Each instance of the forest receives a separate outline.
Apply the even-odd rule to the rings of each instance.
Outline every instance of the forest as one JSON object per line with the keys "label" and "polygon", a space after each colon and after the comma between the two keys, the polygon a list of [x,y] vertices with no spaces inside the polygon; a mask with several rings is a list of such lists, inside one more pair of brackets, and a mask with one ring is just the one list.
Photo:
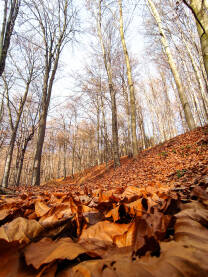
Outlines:
{"label": "forest", "polygon": [[0,0],[0,193],[0,277],[29,276],[88,277],[125,276],[158,277],[162,276],[197,277],[208,275],[208,76],[208,0],[4,0]]}

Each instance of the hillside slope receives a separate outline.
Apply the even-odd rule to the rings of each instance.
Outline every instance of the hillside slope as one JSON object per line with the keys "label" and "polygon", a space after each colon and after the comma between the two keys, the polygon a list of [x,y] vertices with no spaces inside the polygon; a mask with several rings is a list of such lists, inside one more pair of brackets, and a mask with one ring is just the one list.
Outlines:
{"label": "hillside slope", "polygon": [[23,187],[16,189],[12,195],[0,195],[0,276],[56,276],[60,277],[73,276],[93,277],[110,276],[140,276],[144,277],[175,276],[208,276],[208,270],[208,131],[208,126],[184,134],[155,147],[141,152],[137,159],[123,157],[119,168],[114,169],[112,164],[107,168],[103,165],[97,166],[77,175],[73,180],[70,176],[64,180],[53,180],[39,187]]}
{"label": "hillside slope", "polygon": [[203,127],[176,137],[160,145],[158,145],[150,149],[140,152],[137,159],[134,159],[126,157],[121,157],[121,166],[115,169],[114,170],[112,161],[107,169],[106,168],[105,164],[97,166],[75,175],[75,178],[68,177],[64,180],[60,179],[49,182],[46,184],[59,185],[59,190],[63,186],[66,190],[68,185],[76,190],[76,187],[82,185],[88,189],[102,189],[106,190],[120,187],[124,188],[129,185],[140,186],[138,187],[157,184],[172,185],[191,184],[199,179],[204,175],[208,174],[208,157],[207,153],[208,135],[208,127]]}

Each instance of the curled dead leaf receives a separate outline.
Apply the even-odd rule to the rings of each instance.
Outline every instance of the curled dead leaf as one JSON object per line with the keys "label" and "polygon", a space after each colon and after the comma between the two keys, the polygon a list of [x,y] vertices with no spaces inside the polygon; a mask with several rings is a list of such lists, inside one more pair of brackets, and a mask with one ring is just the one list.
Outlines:
{"label": "curled dead leaf", "polygon": [[35,211],[38,217],[41,217],[45,215],[50,209],[50,207],[49,207],[42,201],[39,200],[35,202]]}

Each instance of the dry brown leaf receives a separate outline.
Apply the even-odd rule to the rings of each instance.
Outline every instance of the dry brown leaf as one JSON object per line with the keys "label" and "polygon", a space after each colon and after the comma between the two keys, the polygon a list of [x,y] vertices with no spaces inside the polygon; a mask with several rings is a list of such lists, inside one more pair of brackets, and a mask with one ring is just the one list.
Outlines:
{"label": "dry brown leaf", "polygon": [[[208,226],[207,215],[207,209],[197,202],[193,202],[185,205],[183,210],[176,215],[175,236],[176,241],[162,242],[160,246],[160,258],[154,257],[148,254],[142,258],[138,258],[135,256],[133,260],[131,254],[129,257],[123,256],[119,256],[112,258],[94,261],[87,261],[68,269],[58,275],[58,277],[70,276],[71,277],[98,277],[109,276],[122,277],[127,276],[132,277],[136,276],[153,277],[169,276],[178,277],[191,277],[208,276],[208,240],[207,242],[208,232],[206,226]],[[145,233],[149,233],[143,223],[139,226],[137,226],[137,231],[139,236]],[[158,223],[153,227],[158,229]],[[142,223],[141,219],[139,222]]]}
{"label": "dry brown leaf", "polygon": [[[135,238],[136,227],[136,223],[134,221],[133,223],[129,225],[128,229],[122,234],[121,235],[117,235],[113,238],[113,242],[115,243],[117,247],[125,247],[132,246],[134,242]],[[143,247],[143,242],[142,245]]]}
{"label": "dry brown leaf", "polygon": [[103,241],[111,242],[113,243],[116,236],[124,235],[128,230],[130,226],[130,224],[120,224],[112,223],[108,221],[101,221],[103,222],[98,222],[98,223],[88,228],[83,230],[81,236],[80,235],[80,240],[89,239],[95,239]]}
{"label": "dry brown leaf", "polygon": [[143,207],[142,203],[142,199],[139,199],[137,200],[127,204],[125,203],[124,205],[126,213],[131,215],[134,216],[142,216]]}
{"label": "dry brown leaf", "polygon": [[13,199],[6,199],[2,204],[0,208],[0,220],[4,220],[7,216],[12,214],[21,207],[22,201],[20,200],[16,200],[16,201]]}
{"label": "dry brown leaf", "polygon": [[20,256],[18,252],[13,249],[7,249],[3,251],[1,247],[0,262],[0,276],[2,277],[6,277],[10,276],[13,277],[17,276],[18,271],[19,267],[19,258]]}
{"label": "dry brown leaf", "polygon": [[133,261],[130,256],[128,257],[118,257],[114,259],[106,259],[94,261],[89,261],[83,262],[71,268],[66,269],[61,273],[56,276],[61,277],[103,277],[107,276],[124,277],[133,277],[137,276],[142,277],[159,277],[163,276],[184,277],[192,277],[207,276],[208,272],[208,266],[207,261],[208,257],[207,253],[202,252],[196,248],[188,247],[180,243],[172,242],[162,243],[162,255],[158,258],[149,256]]}
{"label": "dry brown leaf", "polygon": [[8,242],[12,242],[17,241],[20,243],[28,243],[33,239],[39,235],[44,229],[43,228],[38,222],[34,220],[30,220],[20,217],[18,217],[9,223],[5,224],[1,227],[0,228],[0,239],[3,239]]}
{"label": "dry brown leaf", "polygon": [[50,209],[50,207],[48,207],[45,203],[40,200],[39,200],[35,202],[35,211],[38,217],[41,217],[45,215]]}
{"label": "dry brown leaf", "polygon": [[132,201],[133,199],[135,200],[143,196],[143,193],[145,193],[145,190],[134,186],[128,186],[122,194],[121,197],[121,199],[126,199],[128,201]]}
{"label": "dry brown leaf", "polygon": [[107,200],[107,203],[110,199],[111,198],[112,198],[114,193],[116,193],[116,191],[114,188],[113,190],[103,191],[105,192],[100,192],[99,197],[99,202],[106,202]]}
{"label": "dry brown leaf", "polygon": [[10,214],[11,210],[10,208],[4,208],[0,210],[0,220],[3,220],[4,219]]}
{"label": "dry brown leaf", "polygon": [[117,207],[111,210],[105,214],[105,218],[108,218],[112,217],[114,222],[118,221],[120,218],[119,212],[120,206],[117,206]]}
{"label": "dry brown leaf", "polygon": [[[57,260],[66,260],[64,259],[72,260],[79,256],[80,254],[87,253],[87,250],[83,247],[77,243],[75,243],[69,238],[61,238],[61,239],[57,241],[53,241],[49,238],[43,238],[42,240],[36,243],[32,243],[28,246],[25,248],[24,252],[25,258],[27,265],[32,265],[34,268],[39,269],[41,265],[46,264],[48,264]],[[95,253],[92,254],[95,255]]]}
{"label": "dry brown leaf", "polygon": [[57,222],[67,220],[65,219],[69,219],[73,217],[73,213],[70,207],[71,206],[69,206],[65,204],[61,204],[56,206],[55,206],[50,209],[45,215],[40,218],[39,222],[45,227],[50,227],[57,223]]}

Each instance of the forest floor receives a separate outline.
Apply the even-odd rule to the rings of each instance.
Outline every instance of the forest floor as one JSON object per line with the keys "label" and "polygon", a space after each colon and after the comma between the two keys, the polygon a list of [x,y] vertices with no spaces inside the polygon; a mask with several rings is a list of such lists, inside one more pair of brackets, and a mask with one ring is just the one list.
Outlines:
{"label": "forest floor", "polygon": [[112,162],[107,169],[105,165],[96,166],[78,174],[73,178],[60,179],[52,180],[38,187],[24,187],[16,188],[11,195],[0,195],[0,277],[27,276],[56,276],[61,277],[74,276],[93,277],[140,276],[144,277],[175,276],[208,276],[208,125],[176,137],[164,143],[139,153],[136,159],[125,157],[121,157],[121,166],[114,170]]}

